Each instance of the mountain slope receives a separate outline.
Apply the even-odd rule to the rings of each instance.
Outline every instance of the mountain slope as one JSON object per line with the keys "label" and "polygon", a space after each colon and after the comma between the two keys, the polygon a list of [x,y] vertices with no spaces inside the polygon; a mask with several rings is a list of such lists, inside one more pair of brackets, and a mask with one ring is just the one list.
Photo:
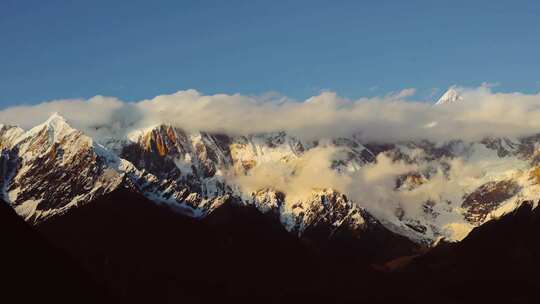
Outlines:
{"label": "mountain slope", "polygon": [[540,283],[538,272],[540,268],[540,242],[538,242],[538,233],[540,229],[540,210],[531,202],[525,202],[514,211],[498,219],[494,219],[475,229],[462,241],[458,243],[442,244],[424,255],[417,258],[408,266],[404,270],[404,276],[417,276],[416,284],[430,284],[426,282],[436,282],[428,293],[435,295],[444,294],[448,301],[460,303],[497,302],[516,303],[533,303],[537,302]]}
{"label": "mountain slope", "polygon": [[[369,263],[382,263],[379,250],[369,253],[354,250],[354,242],[344,242],[338,237],[325,244],[305,236],[299,239],[287,232],[277,219],[268,214],[264,215],[255,208],[227,201],[201,221],[173,213],[129,189],[118,189],[89,204],[71,210],[64,215],[41,223],[38,228],[50,241],[67,251],[90,272],[95,280],[105,283],[119,302],[142,303],[186,302],[209,303],[224,299],[248,303],[256,301],[261,303],[311,301],[390,303],[474,303],[487,300],[502,300],[520,303],[533,303],[536,295],[539,247],[536,236],[538,229],[538,210],[526,203],[512,213],[477,228],[461,243],[441,244],[397,272],[383,273],[373,271]],[[368,249],[377,248],[377,240],[364,238],[361,248]],[[383,238],[383,243],[401,245]]]}
{"label": "mountain slope", "polygon": [[65,252],[57,248],[50,243],[41,235],[21,219],[8,204],[0,199],[0,221],[1,225],[0,236],[2,247],[0,254],[0,269],[2,269],[2,285],[0,296],[3,300],[10,300],[14,302],[39,302],[70,303],[76,302],[81,303],[95,303],[108,299],[104,290],[100,289],[85,271]]}
{"label": "mountain slope", "polygon": [[[313,243],[307,243],[286,231],[277,219],[267,214],[263,214],[252,206],[243,206],[230,199],[201,221],[175,213],[150,201],[140,194],[127,189],[118,189],[86,205],[69,210],[65,215],[53,218],[39,225],[37,229],[56,245],[66,250],[92,274],[95,280],[105,283],[119,300],[138,303],[179,301],[192,302],[214,302],[223,298],[240,302],[294,302],[302,299],[315,301],[319,299],[343,299],[352,295],[342,290],[348,284],[359,280],[350,280],[353,273],[370,273],[368,262],[379,260],[379,252],[364,253],[365,260],[353,261],[341,258],[350,256],[345,247],[327,248],[320,252]],[[372,297],[368,289],[358,294],[354,298]],[[368,238],[363,241],[364,248],[375,247]],[[370,279],[366,277],[365,283],[368,287]]]}

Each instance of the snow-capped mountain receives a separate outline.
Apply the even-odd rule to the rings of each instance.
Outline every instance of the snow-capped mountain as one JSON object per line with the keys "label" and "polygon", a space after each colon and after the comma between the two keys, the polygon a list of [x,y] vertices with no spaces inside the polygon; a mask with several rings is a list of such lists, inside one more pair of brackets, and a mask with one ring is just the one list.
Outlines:
{"label": "snow-capped mountain", "polygon": [[461,95],[457,86],[451,86],[439,99],[436,103],[436,105],[440,105],[449,104],[455,103],[463,101],[463,97]]}
{"label": "snow-capped mountain", "polygon": [[[188,134],[181,130],[170,126],[160,125],[130,137],[132,141],[123,148],[120,156],[134,164],[138,169],[147,171],[159,178],[164,186],[156,192],[143,189],[150,197],[159,200],[163,198],[171,204],[176,204],[183,201],[192,208],[195,216],[204,216],[220,205],[223,201],[220,197],[237,196],[245,205],[254,205],[262,212],[276,215],[289,231],[301,235],[306,228],[322,223],[337,227],[345,223],[355,229],[365,226],[362,210],[344,196],[331,189],[312,189],[310,195],[295,201],[287,200],[284,193],[272,188],[262,188],[250,193],[244,193],[234,184],[227,182],[231,175],[245,174],[260,164],[279,162],[290,162],[301,157],[308,146],[297,139],[289,136],[282,132],[244,137],[231,137],[200,132]],[[361,153],[366,149],[351,141],[339,140],[328,144],[347,146],[349,153],[346,158],[347,162],[336,164],[336,171],[347,165],[358,167],[373,159]]]}
{"label": "snow-capped mountain", "polygon": [[406,203],[416,199],[420,203],[420,211],[413,217],[411,212],[397,212],[398,222],[393,223],[399,226],[403,224],[416,231],[415,235],[434,240],[441,237],[451,240],[461,240],[475,227],[481,225],[490,219],[498,217],[515,209],[525,200],[536,200],[540,194],[540,189],[536,176],[537,166],[536,155],[539,143],[531,138],[507,139],[485,139],[480,142],[468,143],[457,141],[438,146],[427,142],[396,145],[389,153],[393,158],[415,165],[417,169],[402,176],[397,180],[396,189],[403,201],[398,209],[407,208]]}
{"label": "snow-capped mountain", "polygon": [[[300,146],[282,134],[260,137],[233,139],[224,136],[201,133],[188,134],[169,126],[159,126],[143,132],[122,147],[120,155],[116,155],[100,144],[72,127],[59,114],[54,114],[45,122],[25,132],[17,128],[2,127],[3,152],[0,161],[1,167],[3,196],[26,221],[38,223],[122,187],[128,187],[143,194],[153,200],[193,217],[204,217],[232,196],[239,197],[243,195],[226,183],[223,175],[225,170],[242,171],[249,170],[250,164],[263,161],[267,157],[297,157]],[[243,204],[253,204],[263,212],[275,213],[289,230],[299,234],[308,227],[324,224],[337,227],[345,223],[354,229],[366,226],[361,209],[333,190],[314,191],[312,196],[286,209],[282,194],[270,189],[266,189],[238,200]]]}
{"label": "snow-capped mountain", "polygon": [[[538,165],[538,137],[516,139],[504,138],[487,138],[479,142],[454,141],[445,143],[422,141],[398,143],[364,143],[356,137],[304,141],[282,132],[237,136],[199,132],[186,132],[170,125],[160,125],[132,132],[125,138],[100,138],[99,142],[72,127],[59,114],[54,114],[44,123],[26,131],[17,127],[1,126],[0,133],[2,153],[0,157],[1,188],[3,197],[19,214],[32,223],[39,223],[120,188],[128,188],[141,193],[153,201],[195,218],[204,218],[233,197],[237,204],[257,207],[260,212],[276,217],[288,231],[300,236],[317,227],[325,226],[328,235],[341,228],[359,232],[380,226],[420,243],[429,244],[441,238],[460,240],[471,230],[493,217],[497,217],[518,207],[521,201],[536,198],[540,193]],[[309,169],[314,153],[320,151],[334,151],[328,166],[334,176],[347,180],[377,166],[385,159],[406,169],[392,178],[393,188],[381,197],[357,192],[352,199],[330,185],[318,187],[300,186],[302,193],[292,194],[279,187],[286,187],[296,175]],[[238,179],[255,179],[254,174],[266,166],[277,167],[287,173],[290,179],[279,185],[245,187]],[[462,100],[452,87],[437,104]],[[470,169],[472,178],[463,181],[459,172]],[[307,171],[310,176],[319,173]],[[378,192],[375,183],[372,192]]]}
{"label": "snow-capped mountain", "polygon": [[64,211],[80,202],[86,202],[115,188],[123,181],[123,174],[107,165],[108,160],[104,156],[99,154],[100,147],[96,146],[92,139],[81,132],[71,128],[61,116],[54,114],[45,122],[26,132],[16,132],[20,135],[14,139],[7,138],[2,157],[4,180],[3,195],[14,207],[17,212],[28,220],[35,221]]}

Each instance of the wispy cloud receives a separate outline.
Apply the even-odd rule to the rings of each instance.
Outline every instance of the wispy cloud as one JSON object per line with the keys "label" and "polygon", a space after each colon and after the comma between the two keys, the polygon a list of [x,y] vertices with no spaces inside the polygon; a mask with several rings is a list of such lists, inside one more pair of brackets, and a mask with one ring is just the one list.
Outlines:
{"label": "wispy cloud", "polygon": [[494,88],[499,86],[502,84],[499,82],[482,82],[482,85],[481,83],[480,87],[489,88]]}
{"label": "wispy cloud", "polygon": [[431,88],[430,92],[429,93],[428,98],[431,100],[435,98],[440,92],[440,88]]}

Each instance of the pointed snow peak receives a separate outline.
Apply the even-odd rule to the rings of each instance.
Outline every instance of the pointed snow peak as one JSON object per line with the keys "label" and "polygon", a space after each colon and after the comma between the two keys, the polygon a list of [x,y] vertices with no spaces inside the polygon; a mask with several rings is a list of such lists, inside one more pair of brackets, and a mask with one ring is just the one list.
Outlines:
{"label": "pointed snow peak", "polygon": [[57,113],[53,113],[45,122],[39,125],[34,127],[27,132],[25,134],[21,140],[27,138],[36,136],[41,133],[45,130],[49,137],[51,142],[55,142],[69,134],[77,131],[70,126],[67,122],[61,115]]}
{"label": "pointed snow peak", "polygon": [[65,118],[61,116],[58,112],[54,112],[45,122],[44,124],[48,126],[56,127],[57,126],[67,125],[67,122]]}
{"label": "pointed snow peak", "polygon": [[55,139],[64,135],[71,133],[75,131],[67,122],[65,118],[61,116],[58,112],[55,112],[46,120],[44,124],[41,125],[41,130],[44,126],[45,127],[53,134],[54,134]]}
{"label": "pointed snow peak", "polygon": [[458,87],[454,85],[449,88],[441,97],[437,102],[436,105],[450,104],[458,102],[462,102],[463,98],[460,91]]}

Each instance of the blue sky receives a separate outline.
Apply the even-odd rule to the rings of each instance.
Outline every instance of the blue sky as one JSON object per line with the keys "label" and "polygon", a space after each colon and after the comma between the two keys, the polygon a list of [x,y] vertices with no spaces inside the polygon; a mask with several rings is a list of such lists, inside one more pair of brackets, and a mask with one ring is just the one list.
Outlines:
{"label": "blue sky", "polygon": [[193,87],[206,94],[221,93],[261,94],[273,90],[299,100],[317,94],[322,90],[332,90],[345,97],[371,96],[412,87],[417,89],[417,98],[429,99],[434,87],[439,89],[439,94],[450,85],[478,86],[483,82],[498,83],[496,90],[506,91],[537,92],[540,86],[540,1],[230,1],[44,1],[0,0],[0,107],[63,98],[91,97],[98,94],[118,97],[125,100],[137,100]]}

